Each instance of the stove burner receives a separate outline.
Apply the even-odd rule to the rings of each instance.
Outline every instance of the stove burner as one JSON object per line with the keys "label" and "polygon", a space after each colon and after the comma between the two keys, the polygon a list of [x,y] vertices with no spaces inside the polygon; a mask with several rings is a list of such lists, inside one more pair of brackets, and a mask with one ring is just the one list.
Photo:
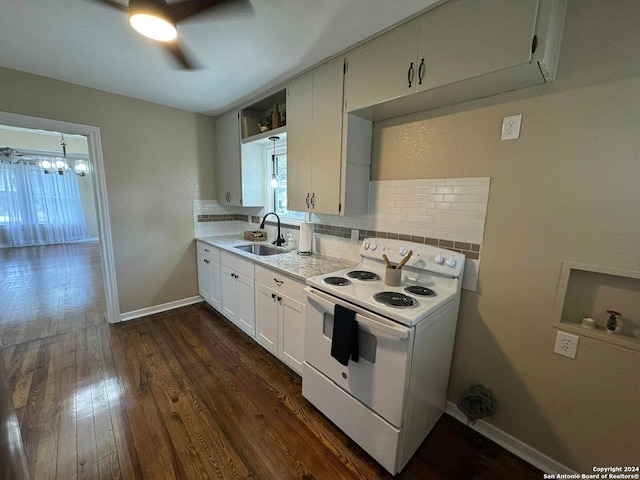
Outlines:
{"label": "stove burner", "polygon": [[400,293],[388,291],[377,293],[373,296],[374,300],[385,305],[396,308],[403,308],[414,307],[418,305],[418,301],[411,297],[407,295]]}
{"label": "stove burner", "polygon": [[360,280],[367,281],[372,281],[379,280],[380,276],[372,272],[357,270],[352,271],[347,273],[348,277]]}
{"label": "stove burner", "polygon": [[404,290],[409,293],[421,296],[432,297],[436,296],[436,293],[432,290],[426,287],[425,287],[414,285],[415,286],[410,286],[405,288]]}
{"label": "stove burner", "polygon": [[351,281],[343,277],[329,276],[331,277],[326,277],[323,281],[328,284],[330,285],[339,286],[345,286],[351,284]]}

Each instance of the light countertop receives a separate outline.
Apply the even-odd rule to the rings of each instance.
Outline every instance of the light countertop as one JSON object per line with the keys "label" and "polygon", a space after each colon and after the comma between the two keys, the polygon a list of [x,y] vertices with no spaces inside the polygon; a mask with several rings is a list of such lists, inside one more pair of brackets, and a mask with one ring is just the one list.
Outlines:
{"label": "light countertop", "polygon": [[[223,235],[221,236],[212,236],[196,237],[196,240],[204,242],[212,246],[251,260],[258,264],[303,281],[310,277],[340,270],[356,266],[356,262],[315,254],[308,256],[297,255],[296,251],[288,251],[283,248],[274,246],[267,242],[253,242],[245,240],[242,235]],[[245,245],[252,243],[260,243],[282,249],[285,253],[279,255],[261,256],[233,248],[238,245]]]}

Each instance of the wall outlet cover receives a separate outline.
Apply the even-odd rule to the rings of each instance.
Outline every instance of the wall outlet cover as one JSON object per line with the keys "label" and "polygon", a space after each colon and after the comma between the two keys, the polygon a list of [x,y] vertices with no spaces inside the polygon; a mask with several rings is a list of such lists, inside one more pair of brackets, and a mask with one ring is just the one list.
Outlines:
{"label": "wall outlet cover", "polygon": [[575,359],[579,340],[579,336],[560,331],[558,331],[555,343],[554,353],[565,356],[569,358]]}
{"label": "wall outlet cover", "polygon": [[522,118],[522,113],[517,115],[507,116],[503,118],[502,130],[501,135],[501,140],[514,140],[519,138]]}

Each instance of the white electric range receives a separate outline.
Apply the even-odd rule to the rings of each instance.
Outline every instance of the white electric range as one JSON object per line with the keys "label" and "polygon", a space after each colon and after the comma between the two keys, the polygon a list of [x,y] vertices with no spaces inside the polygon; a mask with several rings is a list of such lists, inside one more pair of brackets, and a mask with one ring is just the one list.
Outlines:
{"label": "white electric range", "polygon": [[[303,368],[303,395],[392,474],[399,473],[444,411],[456,326],[465,258],[463,254],[433,246],[391,239],[367,238],[361,244],[359,266],[310,278],[304,291],[308,299],[305,317],[305,360]],[[346,365],[332,355],[335,316],[338,307],[348,311],[357,325],[357,354],[348,358]],[[412,254],[402,269],[400,286],[385,285],[385,254],[393,266],[397,265],[411,250]],[[345,330],[337,329],[341,336]]]}

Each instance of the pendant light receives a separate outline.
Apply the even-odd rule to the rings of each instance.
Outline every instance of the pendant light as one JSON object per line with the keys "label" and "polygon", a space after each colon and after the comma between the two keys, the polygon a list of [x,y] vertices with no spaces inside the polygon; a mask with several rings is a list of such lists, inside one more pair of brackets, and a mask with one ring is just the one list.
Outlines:
{"label": "pendant light", "polygon": [[272,136],[268,139],[273,142],[272,167],[272,176],[270,182],[270,186],[274,189],[278,187],[278,182],[276,173],[277,169],[276,148],[276,142],[281,138],[277,136]]}

